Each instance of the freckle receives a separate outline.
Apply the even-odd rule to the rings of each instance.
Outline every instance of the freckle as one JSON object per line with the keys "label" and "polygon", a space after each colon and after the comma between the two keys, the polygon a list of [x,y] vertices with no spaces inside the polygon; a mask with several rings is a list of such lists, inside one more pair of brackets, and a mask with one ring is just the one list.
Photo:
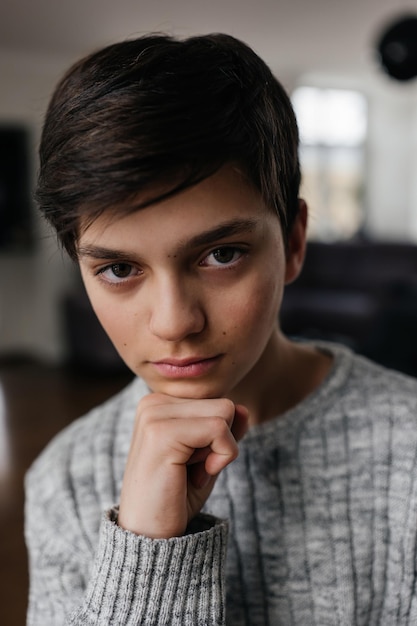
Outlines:
{"label": "freckle", "polygon": [[127,343],[122,344],[125,346],[127,346]]}

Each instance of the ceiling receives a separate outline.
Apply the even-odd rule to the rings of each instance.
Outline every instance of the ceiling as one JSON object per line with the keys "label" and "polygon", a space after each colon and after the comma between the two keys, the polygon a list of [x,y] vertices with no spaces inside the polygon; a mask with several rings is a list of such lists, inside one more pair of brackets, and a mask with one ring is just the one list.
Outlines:
{"label": "ceiling", "polygon": [[75,58],[102,45],[150,31],[163,31],[182,36],[217,31],[227,32],[246,41],[270,64],[273,70],[296,74],[312,71],[365,74],[377,71],[373,44],[383,28],[394,18],[408,10],[417,13],[417,0],[306,0],[75,0],[63,2],[59,0],[0,0],[0,49],[54,57]]}

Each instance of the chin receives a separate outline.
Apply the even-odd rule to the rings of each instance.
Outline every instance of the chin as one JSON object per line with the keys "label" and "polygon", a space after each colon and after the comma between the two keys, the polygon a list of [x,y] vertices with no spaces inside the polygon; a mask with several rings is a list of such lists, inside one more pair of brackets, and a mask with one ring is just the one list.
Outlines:
{"label": "chin", "polygon": [[153,392],[166,394],[174,397],[192,399],[206,399],[227,397],[228,391],[226,387],[218,383],[199,380],[192,380],[162,381],[155,382],[147,381],[148,386]]}

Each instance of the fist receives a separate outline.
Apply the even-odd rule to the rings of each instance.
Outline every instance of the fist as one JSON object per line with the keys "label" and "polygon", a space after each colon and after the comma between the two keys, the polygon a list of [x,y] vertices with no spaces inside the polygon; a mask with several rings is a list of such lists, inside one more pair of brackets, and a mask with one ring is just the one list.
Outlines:
{"label": "fist", "polygon": [[142,399],[138,407],[134,431],[124,475],[120,502],[118,522],[119,526],[137,534],[155,538],[166,538],[183,535],[189,522],[198,513],[210,494],[218,474],[238,456],[238,442],[247,431],[248,413],[246,408],[227,399],[183,399],[160,394],[150,394]]}

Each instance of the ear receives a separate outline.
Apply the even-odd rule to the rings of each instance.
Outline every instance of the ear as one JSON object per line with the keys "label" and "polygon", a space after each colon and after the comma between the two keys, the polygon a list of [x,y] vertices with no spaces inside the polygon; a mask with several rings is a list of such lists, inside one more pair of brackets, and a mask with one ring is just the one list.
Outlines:
{"label": "ear", "polygon": [[285,284],[288,284],[294,281],[300,273],[303,265],[306,247],[306,236],[308,212],[307,204],[303,199],[299,199],[299,209],[290,233],[288,240],[286,254]]}

